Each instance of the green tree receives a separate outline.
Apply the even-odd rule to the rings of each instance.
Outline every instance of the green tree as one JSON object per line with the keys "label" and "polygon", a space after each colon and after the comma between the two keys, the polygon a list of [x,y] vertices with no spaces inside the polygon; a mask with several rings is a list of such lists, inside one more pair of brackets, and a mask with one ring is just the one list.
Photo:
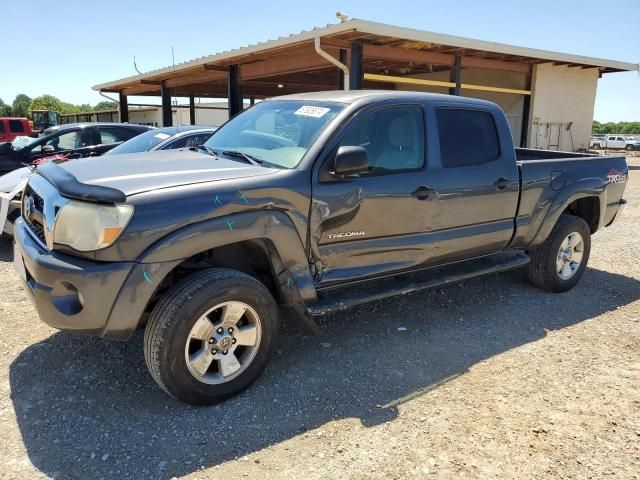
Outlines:
{"label": "green tree", "polygon": [[95,105],[94,109],[95,111],[112,110],[117,110],[118,108],[118,103],[116,102],[106,101],[102,101]]}
{"label": "green tree", "polygon": [[18,94],[15,98],[12,105],[13,115],[17,117],[28,117],[30,109],[31,98],[24,94]]}
{"label": "green tree", "polygon": [[12,109],[10,105],[5,104],[3,100],[1,98],[0,100],[0,116],[12,116]]}
{"label": "green tree", "polygon": [[31,110],[50,110],[55,111],[59,113],[64,113],[62,110],[64,109],[63,102],[56,97],[51,95],[46,94],[40,96],[33,99],[30,106]]}

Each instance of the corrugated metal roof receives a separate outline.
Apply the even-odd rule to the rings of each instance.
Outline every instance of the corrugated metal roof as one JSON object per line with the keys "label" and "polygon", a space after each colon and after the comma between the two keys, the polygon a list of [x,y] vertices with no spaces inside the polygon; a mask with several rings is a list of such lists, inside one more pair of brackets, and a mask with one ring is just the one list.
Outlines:
{"label": "corrugated metal roof", "polygon": [[536,49],[445,34],[407,28],[359,19],[351,19],[338,24],[331,24],[295,34],[249,45],[190,60],[171,66],[150,71],[145,73],[95,85],[93,90],[101,90],[166,74],[173,73],[206,64],[225,61],[235,58],[311,40],[318,36],[323,37],[335,35],[352,31],[375,36],[396,38],[412,41],[430,43],[460,48],[464,48],[551,61],[570,63],[610,69],[620,71],[640,71],[640,65],[631,63]]}

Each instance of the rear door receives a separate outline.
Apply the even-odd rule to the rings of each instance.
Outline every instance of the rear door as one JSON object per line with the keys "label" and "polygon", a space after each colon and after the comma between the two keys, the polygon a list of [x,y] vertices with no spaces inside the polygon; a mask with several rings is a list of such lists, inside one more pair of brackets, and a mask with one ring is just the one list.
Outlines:
{"label": "rear door", "polygon": [[476,104],[452,106],[448,101],[430,105],[428,122],[436,127],[438,135],[432,135],[433,157],[428,173],[427,186],[435,193],[428,202],[433,210],[432,221],[430,228],[433,245],[430,258],[430,264],[445,263],[499,252],[509,244],[513,234],[519,195],[519,172],[516,163],[512,139],[504,114],[496,107],[480,107]]}
{"label": "rear door", "polygon": [[7,142],[9,141],[9,137],[7,133],[7,128],[6,119],[0,119],[0,142]]}

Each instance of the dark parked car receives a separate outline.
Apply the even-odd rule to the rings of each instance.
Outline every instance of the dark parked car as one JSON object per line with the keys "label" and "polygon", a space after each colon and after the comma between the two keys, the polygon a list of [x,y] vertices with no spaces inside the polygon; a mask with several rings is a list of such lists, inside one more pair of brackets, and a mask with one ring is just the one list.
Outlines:
{"label": "dark parked car", "polygon": [[192,405],[218,402],[248,387],[262,372],[277,341],[280,310],[309,331],[315,328],[313,316],[506,269],[524,268],[532,284],[552,292],[568,291],[578,283],[588,263],[592,234],[609,225],[620,215],[628,172],[625,156],[605,156],[514,148],[507,117],[495,103],[462,97],[411,92],[354,91],[301,94],[266,100],[237,115],[218,130],[202,147],[209,155],[186,150],[141,154],[116,156],[97,172],[91,160],[42,165],[30,178],[22,198],[22,216],[16,222],[14,264],[42,320],[56,328],[113,339],[128,339],[137,328],[145,327],[144,356],[152,376],[166,392]]}
{"label": "dark parked car", "polygon": [[84,157],[100,155],[121,143],[151,129],[152,127],[130,124],[102,123],[81,123],[57,126],[51,133],[36,138],[30,137],[19,137],[12,143],[0,143],[0,172],[8,172],[24,166],[40,158],[61,153],[74,157]]}
{"label": "dark parked car", "polygon": [[209,127],[205,126],[175,126],[155,129],[137,136],[117,146],[106,154],[109,155],[116,155],[129,153],[186,148],[192,148],[204,144],[217,128],[214,126]]}

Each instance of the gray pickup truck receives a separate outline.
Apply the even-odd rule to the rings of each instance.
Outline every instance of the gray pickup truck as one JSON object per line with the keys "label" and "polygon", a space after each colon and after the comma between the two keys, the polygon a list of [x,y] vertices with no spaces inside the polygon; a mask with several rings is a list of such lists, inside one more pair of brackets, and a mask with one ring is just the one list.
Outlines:
{"label": "gray pickup truck", "polygon": [[493,103],[461,97],[407,92],[358,91],[313,93],[276,98],[259,103],[225,123],[198,151],[149,152],[144,160],[125,154],[108,161],[80,160],[65,165],[43,164],[29,180],[22,198],[22,214],[15,224],[15,266],[43,321],[58,329],[122,340],[145,327],[144,354],[152,376],[167,393],[190,404],[212,404],[246,389],[263,371],[278,334],[279,317],[286,314],[309,332],[317,328],[313,317],[355,305],[513,268],[523,268],[534,285],[553,292],[565,292],[578,282],[587,266],[592,234],[612,223],[621,210],[628,169],[624,158],[514,148],[505,114]]}

